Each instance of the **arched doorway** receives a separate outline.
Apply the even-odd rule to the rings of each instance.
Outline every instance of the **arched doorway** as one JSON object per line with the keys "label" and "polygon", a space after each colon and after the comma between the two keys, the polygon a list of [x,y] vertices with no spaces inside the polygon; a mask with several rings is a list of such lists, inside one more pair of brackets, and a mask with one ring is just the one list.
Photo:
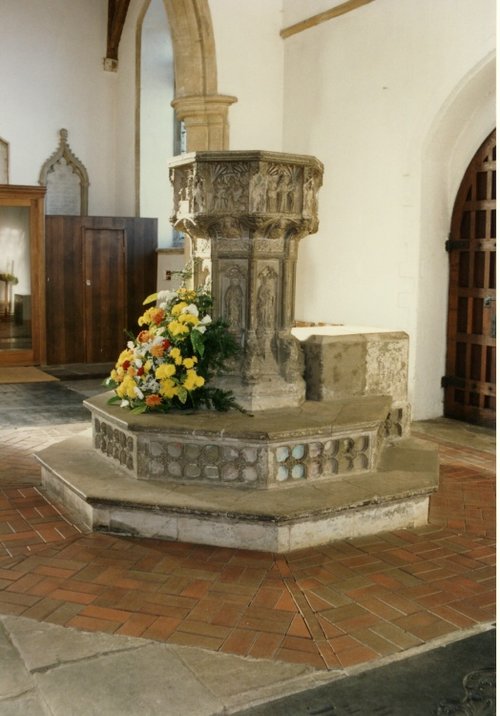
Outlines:
{"label": "arched doorway", "polygon": [[495,373],[496,333],[496,266],[495,262],[496,230],[495,216],[496,204],[496,131],[494,131],[480,147],[467,169],[456,197],[452,218],[450,235],[447,244],[450,265],[447,342],[446,375],[443,379],[445,416],[491,427],[495,426],[496,408],[496,377]]}

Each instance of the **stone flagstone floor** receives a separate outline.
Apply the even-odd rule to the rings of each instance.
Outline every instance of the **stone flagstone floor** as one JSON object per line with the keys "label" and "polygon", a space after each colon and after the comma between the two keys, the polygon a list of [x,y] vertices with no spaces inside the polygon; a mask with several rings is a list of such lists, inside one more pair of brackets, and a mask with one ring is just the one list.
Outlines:
{"label": "stone flagstone floor", "polygon": [[6,427],[0,429],[0,614],[18,615],[83,630],[144,637],[174,644],[192,645],[219,652],[305,664],[323,670],[361,665],[495,620],[495,458],[490,445],[460,445],[431,425],[415,425],[416,434],[439,443],[441,467],[440,489],[431,502],[429,526],[338,542],[322,547],[298,551],[285,556],[84,532],[44,497],[40,487],[40,470],[31,453],[87,427],[87,422],[56,426]]}

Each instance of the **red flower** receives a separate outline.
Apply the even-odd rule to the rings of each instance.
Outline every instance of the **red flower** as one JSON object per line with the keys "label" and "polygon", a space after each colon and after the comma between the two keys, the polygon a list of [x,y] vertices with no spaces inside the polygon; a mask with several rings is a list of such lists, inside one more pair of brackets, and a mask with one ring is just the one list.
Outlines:
{"label": "red flower", "polygon": [[124,371],[127,371],[130,366],[130,362],[131,361],[127,360],[122,364],[122,367]]}
{"label": "red flower", "polygon": [[137,371],[137,375],[140,376],[144,374],[144,367],[142,366],[140,367],[139,367]]}

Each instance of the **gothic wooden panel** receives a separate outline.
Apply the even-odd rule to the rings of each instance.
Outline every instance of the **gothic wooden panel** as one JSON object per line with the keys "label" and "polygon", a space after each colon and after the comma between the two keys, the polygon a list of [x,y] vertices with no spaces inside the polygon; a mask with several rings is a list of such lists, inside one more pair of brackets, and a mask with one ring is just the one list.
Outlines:
{"label": "gothic wooden panel", "polygon": [[445,388],[445,403],[444,410],[446,416],[494,427],[496,412],[496,377],[495,373],[496,333],[496,265],[495,261],[496,231],[495,215],[496,205],[496,135],[494,131],[480,148],[468,168],[458,192],[453,213],[449,245],[450,258],[449,313],[448,319],[446,375],[442,382]]}

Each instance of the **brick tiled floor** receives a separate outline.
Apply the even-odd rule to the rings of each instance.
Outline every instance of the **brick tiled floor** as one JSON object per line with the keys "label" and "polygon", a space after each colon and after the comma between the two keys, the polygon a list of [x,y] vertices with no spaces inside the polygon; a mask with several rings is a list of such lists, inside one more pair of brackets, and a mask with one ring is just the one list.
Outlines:
{"label": "brick tiled floor", "polygon": [[177,644],[192,645],[231,654],[308,664],[321,670],[348,667],[391,655],[444,635],[495,620],[495,458],[490,452],[440,442],[441,485],[431,502],[429,526],[413,530],[401,530],[294,552],[286,556],[83,532],[45,498],[39,486],[39,471],[31,453],[84,427],[77,425],[0,430],[0,613],[18,615],[85,630],[144,637]]}

